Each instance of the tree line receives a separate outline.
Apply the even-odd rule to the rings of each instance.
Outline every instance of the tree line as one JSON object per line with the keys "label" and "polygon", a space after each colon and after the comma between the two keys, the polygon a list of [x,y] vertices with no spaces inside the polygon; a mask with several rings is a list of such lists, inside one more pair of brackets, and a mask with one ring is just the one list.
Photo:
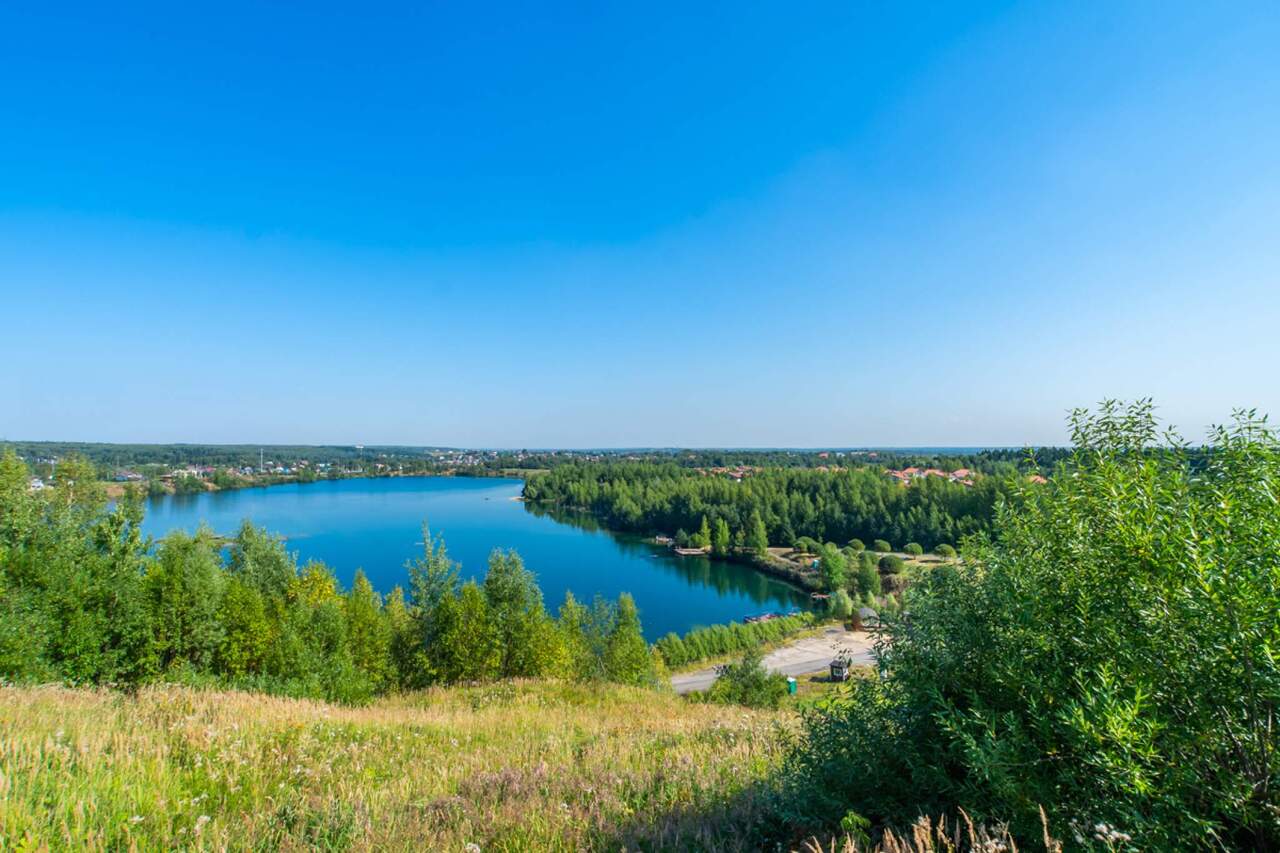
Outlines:
{"label": "tree line", "polygon": [[778,642],[810,628],[815,624],[816,617],[809,613],[797,613],[766,621],[747,624],[733,622],[694,629],[681,636],[672,631],[654,643],[665,664],[672,667],[682,667],[716,657],[755,649],[767,643]]}
{"label": "tree line", "polygon": [[799,468],[764,468],[740,480],[710,475],[669,463],[643,462],[573,462],[528,479],[523,490],[527,501],[585,509],[601,518],[611,528],[628,531],[676,534],[694,545],[723,550],[735,547],[758,551],[767,545],[791,546],[804,536],[821,542],[847,543],[853,539],[919,543],[925,549],[958,543],[964,537],[990,529],[998,497],[1008,493],[1017,476],[983,476],[970,487],[939,477],[925,477],[904,487],[877,468],[865,467],[825,471]]}
{"label": "tree line", "polygon": [[62,461],[55,487],[37,492],[28,490],[29,471],[11,450],[0,456],[0,679],[128,686],[158,679],[229,686],[355,703],[383,692],[464,681],[519,677],[557,677],[648,684],[661,680],[661,662],[646,643],[632,597],[580,603],[570,595],[554,617],[546,611],[537,581],[515,552],[494,551],[484,580],[463,582],[442,541],[426,534],[423,555],[407,566],[407,589],[395,588],[384,599],[359,571],[350,589],[343,591],[330,568],[315,560],[300,566],[281,540],[246,522],[229,541],[204,528],[193,535],[175,532],[154,543],[142,536],[143,502],[134,492],[110,506],[88,462],[74,458]]}

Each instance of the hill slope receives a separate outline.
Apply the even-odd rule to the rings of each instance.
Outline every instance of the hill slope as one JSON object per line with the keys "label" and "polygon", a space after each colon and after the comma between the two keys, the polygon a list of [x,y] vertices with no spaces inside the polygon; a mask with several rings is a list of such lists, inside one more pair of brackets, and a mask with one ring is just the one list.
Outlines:
{"label": "hill slope", "polygon": [[115,692],[57,688],[0,688],[0,848],[180,848],[410,848],[499,850],[664,847],[737,847],[761,815],[750,789],[778,760],[779,731],[789,715],[687,704],[672,696],[628,688],[548,682],[516,683],[424,691],[355,708],[241,693],[154,686],[131,696]]}

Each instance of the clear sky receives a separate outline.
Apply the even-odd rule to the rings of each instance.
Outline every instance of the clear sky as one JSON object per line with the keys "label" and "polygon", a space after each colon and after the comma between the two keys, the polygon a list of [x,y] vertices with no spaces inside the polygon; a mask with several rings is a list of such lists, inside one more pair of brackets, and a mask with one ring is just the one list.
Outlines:
{"label": "clear sky", "polygon": [[472,446],[792,446],[1038,444],[1064,441],[1063,412],[1108,397],[1151,396],[1190,438],[1240,405],[1280,411],[1280,7],[1271,3],[953,3],[738,3],[715,4],[258,4],[3,4],[0,19],[0,438],[62,440],[438,444]]}

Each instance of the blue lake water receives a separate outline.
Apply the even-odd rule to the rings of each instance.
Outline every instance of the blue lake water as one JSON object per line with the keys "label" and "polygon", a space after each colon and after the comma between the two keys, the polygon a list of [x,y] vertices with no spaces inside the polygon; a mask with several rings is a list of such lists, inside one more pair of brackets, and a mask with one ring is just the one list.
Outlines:
{"label": "blue lake water", "polygon": [[495,548],[516,549],[539,580],[549,609],[558,608],[567,589],[586,602],[598,594],[613,598],[625,590],[635,597],[650,641],[670,631],[683,632],[698,626],[743,619],[748,614],[807,606],[808,596],[786,584],[742,566],[698,557],[679,557],[634,537],[613,534],[597,528],[587,517],[539,512],[516,500],[523,483],[518,479],[414,477],[326,481],[151,499],[143,530],[157,538],[176,528],[192,532],[203,522],[222,534],[233,534],[245,518],[283,537],[301,560],[318,559],[329,565],[345,586],[349,585],[357,568],[363,568],[374,587],[385,593],[397,584],[407,586],[406,562],[422,552],[421,524],[429,520],[433,534],[444,535],[450,556],[461,563],[463,577],[482,577],[489,553]]}

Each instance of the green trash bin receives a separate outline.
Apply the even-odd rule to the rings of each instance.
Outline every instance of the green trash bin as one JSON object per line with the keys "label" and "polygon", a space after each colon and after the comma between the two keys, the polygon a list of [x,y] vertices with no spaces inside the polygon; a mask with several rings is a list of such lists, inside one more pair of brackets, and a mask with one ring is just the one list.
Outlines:
{"label": "green trash bin", "polygon": [[787,679],[788,693],[792,695],[797,694],[798,688],[797,680],[793,677],[788,677]]}

